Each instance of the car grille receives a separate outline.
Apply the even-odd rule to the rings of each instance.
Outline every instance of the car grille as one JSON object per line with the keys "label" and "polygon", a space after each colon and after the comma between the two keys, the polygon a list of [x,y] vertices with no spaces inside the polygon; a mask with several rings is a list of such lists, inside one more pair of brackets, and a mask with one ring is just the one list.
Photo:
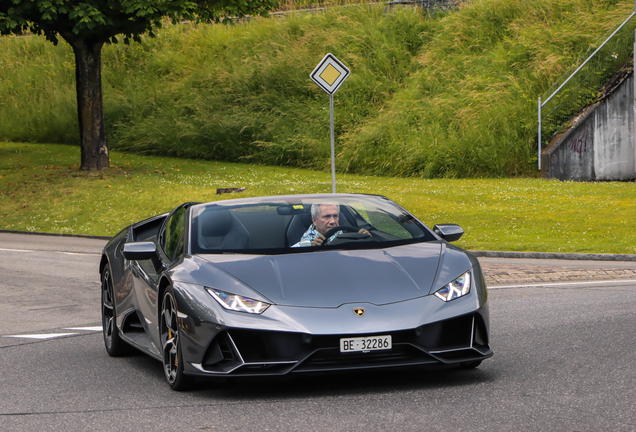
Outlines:
{"label": "car grille", "polygon": [[340,353],[339,349],[322,349],[317,351],[301,363],[293,372],[315,372],[333,370],[360,369],[368,368],[383,367],[410,366],[415,365],[437,363],[437,360],[414,347],[405,344],[397,345],[394,344],[393,349],[385,352],[381,351],[362,354],[358,353],[350,353],[344,354]]}

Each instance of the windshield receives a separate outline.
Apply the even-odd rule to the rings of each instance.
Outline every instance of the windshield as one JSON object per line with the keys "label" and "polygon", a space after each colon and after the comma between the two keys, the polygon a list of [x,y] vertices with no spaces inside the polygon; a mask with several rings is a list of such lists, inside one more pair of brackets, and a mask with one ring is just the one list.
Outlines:
{"label": "windshield", "polygon": [[259,200],[252,202],[245,200],[234,204],[230,201],[198,205],[192,207],[191,242],[191,253],[196,254],[234,252],[239,253],[296,253],[337,248],[342,249],[365,249],[382,248],[404,244],[436,240],[433,234],[410,214],[388,199],[380,196],[336,196],[324,197],[288,197],[274,198],[270,201]]}

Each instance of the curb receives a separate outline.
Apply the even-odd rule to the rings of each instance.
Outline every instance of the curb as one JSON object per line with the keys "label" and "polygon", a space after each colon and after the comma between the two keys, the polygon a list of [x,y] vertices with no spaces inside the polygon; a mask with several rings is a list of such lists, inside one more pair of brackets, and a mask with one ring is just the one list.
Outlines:
{"label": "curb", "polygon": [[[572,253],[529,252],[491,251],[466,251],[477,257],[498,258],[538,259],[580,260],[601,261],[636,261],[636,254],[594,254]],[[82,235],[76,234],[48,233],[24,231],[6,230],[0,230],[0,233],[4,233],[48,236],[67,237],[84,238],[104,240],[111,240],[111,236]]]}
{"label": "curb", "polygon": [[74,234],[52,233],[35,232],[27,231],[4,230],[0,230],[0,233],[20,234],[29,235],[53,236],[58,237],[65,237],[86,238],[91,239],[110,240],[113,236],[104,236],[86,235]]}
{"label": "curb", "polygon": [[517,252],[495,251],[467,251],[477,257],[502,258],[544,259],[575,260],[608,261],[636,261],[636,255],[632,254],[598,254],[568,253],[533,252]]}

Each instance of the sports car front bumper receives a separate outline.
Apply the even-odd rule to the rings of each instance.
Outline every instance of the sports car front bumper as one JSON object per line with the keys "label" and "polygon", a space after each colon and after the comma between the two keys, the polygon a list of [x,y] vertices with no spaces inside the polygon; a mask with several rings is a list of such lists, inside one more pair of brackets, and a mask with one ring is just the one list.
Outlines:
{"label": "sports car front bumper", "polygon": [[[489,312],[485,287],[478,282],[473,290],[464,297],[446,303],[432,295],[387,305],[375,305],[367,303],[345,304],[337,308],[309,308],[273,305],[260,315],[226,311],[201,288],[201,294],[190,285],[186,295],[178,297],[184,371],[189,374],[208,376],[260,376],[310,372],[324,372],[376,368],[458,364],[482,360],[493,356],[489,340]],[[361,352],[340,352],[341,338],[373,337],[391,335],[392,349]],[[363,317],[357,315],[354,310],[363,307],[366,311]],[[175,284],[178,293],[180,284]]]}
{"label": "sports car front bumper", "polygon": [[190,373],[205,375],[239,375],[243,376],[282,375],[290,373],[340,371],[344,370],[440,364],[454,364],[485,359],[492,356],[484,321],[480,312],[418,327],[414,329],[391,332],[393,343],[392,350],[351,353],[340,353],[340,339],[349,335],[313,335],[298,333],[232,329],[225,329],[216,336],[206,351],[201,363],[191,363]]}

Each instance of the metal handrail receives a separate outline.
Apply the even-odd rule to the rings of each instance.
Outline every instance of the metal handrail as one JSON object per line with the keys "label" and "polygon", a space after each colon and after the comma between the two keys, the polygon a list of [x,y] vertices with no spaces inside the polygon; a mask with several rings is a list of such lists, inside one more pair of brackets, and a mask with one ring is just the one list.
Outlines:
{"label": "metal handrail", "polygon": [[616,33],[622,29],[627,23],[632,18],[636,15],[636,0],[635,1],[635,10],[630,15],[607,39],[583,62],[543,103],[542,104],[541,97],[538,98],[538,170],[541,171],[541,125],[542,127],[541,118],[541,109],[546,104],[570,81],[602,48],[606,45],[608,41],[614,37]]}

